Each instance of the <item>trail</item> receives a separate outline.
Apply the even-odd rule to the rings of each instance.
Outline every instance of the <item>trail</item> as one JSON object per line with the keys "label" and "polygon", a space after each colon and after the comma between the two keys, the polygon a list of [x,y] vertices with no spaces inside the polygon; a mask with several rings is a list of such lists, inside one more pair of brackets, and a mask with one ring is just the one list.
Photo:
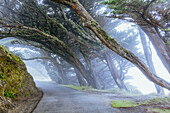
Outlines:
{"label": "trail", "polygon": [[77,91],[73,89],[60,86],[59,87],[56,83],[46,82],[36,82],[37,86],[41,88],[43,90],[44,94],[44,95],[42,99],[33,113],[121,113],[120,110],[111,107],[110,104],[111,99],[110,99],[105,96],[97,94],[91,94],[84,92]]}

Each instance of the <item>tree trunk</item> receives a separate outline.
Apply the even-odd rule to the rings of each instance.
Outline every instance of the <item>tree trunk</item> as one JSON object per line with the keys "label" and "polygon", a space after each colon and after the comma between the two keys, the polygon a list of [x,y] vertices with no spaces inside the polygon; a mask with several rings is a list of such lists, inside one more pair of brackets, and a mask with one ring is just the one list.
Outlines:
{"label": "tree trunk", "polygon": [[89,74],[81,62],[77,59],[75,59],[75,63],[71,65],[73,65],[76,69],[78,69],[81,74],[85,79],[87,81],[88,85],[93,86],[93,82],[92,79],[94,78],[91,78],[90,74]]}
{"label": "tree trunk", "polygon": [[85,49],[86,48],[81,48],[80,51],[82,54],[85,60],[86,64],[88,68],[88,71],[90,79],[90,84],[93,88],[98,89],[100,89],[100,86],[99,81],[96,75],[96,73],[91,64],[90,57],[86,54],[89,54],[84,51]]}
{"label": "tree trunk", "polygon": [[124,48],[118,43],[117,43],[115,39],[109,36],[109,34],[104,31],[100,26],[90,15],[80,3],[78,0],[50,0],[52,1],[63,4],[67,5],[73,8],[75,11],[80,17],[82,21],[84,26],[88,28],[95,33],[99,40],[106,46],[110,49],[115,52],[119,55],[128,60],[138,67],[141,71],[144,74],[148,76],[148,78],[157,84],[170,90],[170,83],[157,76],[149,70],[149,69],[144,62],[143,62],[131,52]]}
{"label": "tree trunk", "polygon": [[76,76],[79,82],[80,86],[86,86],[86,83],[81,75],[81,74],[78,69],[75,68]]}
{"label": "tree trunk", "polygon": [[67,77],[64,71],[63,70],[62,66],[59,64],[58,63],[56,60],[53,59],[51,60],[56,67],[57,67],[59,75],[62,79],[62,84],[69,84],[68,78]]}
{"label": "tree trunk", "polygon": [[106,60],[108,66],[112,76],[115,82],[120,89],[124,89],[127,90],[127,87],[125,85],[123,79],[122,81],[118,71],[115,66],[113,61],[112,60],[112,59],[109,53],[106,51],[104,54],[104,56]]}
{"label": "tree trunk", "polygon": [[170,73],[170,45],[165,45],[165,44],[161,38],[159,36],[155,30],[151,27],[147,26],[148,27],[142,27],[143,30],[148,36],[152,42],[155,48],[157,53],[161,60],[163,64],[169,73]]}
{"label": "tree trunk", "polygon": [[[149,49],[150,47],[151,46],[147,45],[147,43],[145,35],[141,28],[138,28],[141,40],[144,52],[145,58],[146,58],[147,64],[148,65],[150,70],[156,75],[157,75],[156,72],[155,68],[154,67],[153,61],[152,60],[152,56],[151,49]],[[154,83],[155,87],[157,91],[157,94],[164,94],[164,91],[162,87],[157,85],[157,84]]]}

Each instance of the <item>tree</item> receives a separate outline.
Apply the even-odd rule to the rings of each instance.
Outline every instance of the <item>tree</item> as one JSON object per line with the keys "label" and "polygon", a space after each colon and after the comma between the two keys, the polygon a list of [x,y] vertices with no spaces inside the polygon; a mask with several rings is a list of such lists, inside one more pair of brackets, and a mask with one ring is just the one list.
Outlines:
{"label": "tree", "polygon": [[[47,15],[46,11],[41,9],[34,0],[28,1],[19,1],[23,3],[18,5],[22,5],[18,9],[13,11],[10,7],[7,7],[11,12],[17,14],[13,17],[15,17],[15,22],[12,22],[12,26],[15,28],[25,27],[20,29],[26,29],[24,30],[15,30],[15,32],[6,33],[2,34],[2,37],[12,36],[16,36],[20,38],[25,38],[23,39],[35,41],[42,44],[52,52],[60,56],[61,57],[80,71],[81,75],[80,74],[76,74],[79,81],[80,85],[85,85],[83,78],[84,80],[85,78],[89,85],[92,85],[94,81],[92,82],[90,78],[90,76],[87,71],[77,57],[73,52],[68,45],[73,44],[78,41],[80,42],[78,38],[71,32],[70,33],[67,29],[70,29],[68,25],[67,28],[66,28],[60,23],[56,20],[49,16],[53,16],[51,15]],[[80,27],[73,22],[66,18],[65,17],[66,22],[74,26],[78,31],[84,31],[82,32],[77,32],[84,36],[86,37],[91,35],[85,35],[87,34],[85,30],[81,29],[80,28]],[[19,25],[15,25],[16,19],[20,21],[16,24],[20,23]],[[69,39],[64,39],[68,37],[72,37],[71,41],[68,42]],[[83,40],[81,44],[87,43],[88,39],[85,40],[87,41],[83,43]],[[65,16],[63,12],[61,11],[62,16]],[[31,28],[35,27],[39,29],[33,29]],[[60,33],[54,32],[52,31],[57,31]],[[31,27],[22,26],[26,25]],[[34,11],[34,13],[28,13],[31,12]],[[65,36],[61,35],[65,33]],[[77,61],[74,59],[76,57]],[[17,10],[21,10],[20,12]],[[37,16],[38,14],[38,18],[37,20]],[[59,36],[59,39],[58,37],[54,36]],[[59,19],[62,20],[62,19],[63,18]],[[29,29],[31,29],[33,30],[29,30]],[[26,5],[27,7],[24,6]],[[32,32],[29,31],[34,31]]]}
{"label": "tree", "polygon": [[[115,38],[120,44],[121,45],[127,49],[130,50],[136,55],[141,58],[143,58],[140,56],[142,56],[141,52],[137,51],[140,49],[136,47],[139,43],[138,38],[137,40],[138,34],[139,33],[135,31],[137,30],[133,28],[132,27],[127,29],[126,31],[122,29],[117,29],[122,26],[127,26],[133,24],[131,23],[127,23],[126,21],[120,20],[116,20],[108,22],[108,20],[112,20],[107,18],[101,19],[104,17],[100,17],[100,19],[98,19],[99,23],[102,22],[101,26],[113,37],[115,37]],[[117,55],[112,53],[112,52],[107,50],[108,58],[110,57],[111,61],[107,59],[108,64],[111,63],[110,65],[113,65],[113,68],[112,66],[108,68],[112,69],[112,75],[115,80],[117,79],[115,78],[119,79],[120,83],[122,82],[122,87],[125,86],[123,82],[125,78],[125,75],[130,67],[134,66],[133,65],[125,59],[124,59]],[[116,73],[117,75],[116,77],[115,75]],[[126,88],[124,87],[124,89],[128,89]],[[107,26],[110,25],[110,27]],[[119,86],[121,86],[120,84]],[[115,74],[114,73],[115,71]]]}
{"label": "tree", "polygon": [[[101,3],[108,4],[109,9],[112,9],[112,15],[108,17],[124,19],[129,21],[136,22],[145,32],[149,37],[157,51],[157,53],[164,65],[170,73],[170,55],[169,53],[170,49],[170,45],[168,44],[169,40],[169,30],[168,32],[170,16],[169,15],[169,9],[170,3],[167,1],[169,0],[106,0]],[[128,17],[132,18],[130,19],[126,18]]]}
{"label": "tree", "polygon": [[[148,46],[146,39],[146,34],[145,36],[144,31],[143,33],[140,27],[138,27],[139,33],[141,40],[144,52],[145,57],[147,64],[150,69],[151,70],[153,70],[151,71],[157,75],[156,72],[155,67],[154,69],[154,64],[152,60],[152,52],[150,46],[149,44]],[[157,94],[162,94],[160,93],[164,94],[164,92],[163,88],[159,86],[156,84],[154,84],[157,91]]]}
{"label": "tree", "polygon": [[[35,41],[41,43],[49,49],[56,52],[59,56],[60,56],[79,70],[84,78],[86,79],[89,84],[90,85],[91,85],[90,80],[90,76],[88,76],[86,71],[84,67],[79,60],[74,54],[67,44],[62,41],[54,35],[54,36],[48,32],[43,32],[44,27],[40,27],[41,30],[32,27],[34,27],[35,26],[28,27],[20,24],[15,21],[13,21],[1,19],[0,23],[3,27],[12,28],[12,31],[8,28],[5,34],[3,32],[2,37],[11,36],[18,36],[25,39]],[[74,0],[56,0],[56,2],[59,2],[70,6],[78,13],[80,17],[83,21],[84,26],[90,28],[102,43],[126,59],[130,61],[140,68],[142,71],[144,73],[153,81],[162,86],[168,88],[166,89],[170,89],[170,87],[169,83],[158,77],[153,74],[146,66],[143,62],[138,59],[134,54],[129,51],[125,49],[106,33],[99,25],[87,12],[79,2]],[[53,23],[53,25],[58,26],[59,26],[60,30],[63,30],[65,34],[69,35],[71,37],[69,30],[65,29],[62,25],[57,23],[55,19],[55,22],[46,15],[44,15],[44,16],[49,23]],[[42,12],[38,10],[38,12],[42,13]],[[33,23],[32,23],[32,25],[37,25]],[[49,24],[45,24],[45,26],[47,25],[51,25]],[[4,28],[2,31],[5,30]],[[44,31],[46,31],[45,28]],[[59,27],[54,27],[57,28]]]}
{"label": "tree", "polygon": [[88,28],[94,32],[100,41],[110,49],[112,50],[124,58],[128,60],[134,64],[145,74],[153,81],[157,84],[168,89],[170,89],[170,84],[164,80],[157,76],[149,70],[147,66],[137,57],[132,53],[121,46],[111,37],[103,30],[100,26],[89,14],[80,3],[78,0],[52,0],[52,1],[63,4],[67,5],[73,8],[77,13],[80,17],[82,21],[84,26]]}

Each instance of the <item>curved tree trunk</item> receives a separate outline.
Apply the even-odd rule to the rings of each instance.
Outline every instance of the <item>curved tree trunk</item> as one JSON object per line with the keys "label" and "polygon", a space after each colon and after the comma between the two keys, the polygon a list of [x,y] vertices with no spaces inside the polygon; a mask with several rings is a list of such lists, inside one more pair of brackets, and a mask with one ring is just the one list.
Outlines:
{"label": "curved tree trunk", "polygon": [[79,82],[80,86],[86,86],[86,83],[81,75],[81,74],[78,69],[75,68],[76,75]]}
{"label": "curved tree trunk", "polygon": [[[12,37],[18,37],[22,39],[27,40],[33,41],[39,43],[43,45],[51,51],[56,54],[63,58],[63,59],[72,65],[79,70],[82,75],[86,81],[87,81],[90,86],[91,84],[90,79],[88,73],[85,69],[84,67],[77,57],[67,45],[56,37],[54,36],[52,36],[41,31],[37,29],[25,26],[21,26],[15,25],[7,24],[1,21],[0,20],[0,24],[5,25],[7,27],[11,27],[20,29],[24,29],[29,31],[33,31],[39,34],[39,36],[35,37],[25,36],[25,35],[23,36],[20,34],[11,33],[11,34],[0,37],[0,39],[3,38],[11,36]],[[39,37],[41,38],[36,38]],[[47,41],[44,41],[45,40]]]}
{"label": "curved tree trunk", "polygon": [[[141,28],[138,28],[141,40],[144,52],[146,60],[150,70],[156,75],[158,75],[156,73],[156,69],[155,71],[154,65],[152,59],[152,55],[151,50],[148,49],[150,48],[147,44],[146,37],[144,33]],[[157,91],[157,94],[164,94],[164,91],[162,87],[154,83],[155,87]]]}
{"label": "curved tree trunk", "polygon": [[98,89],[100,89],[100,86],[98,78],[95,71],[92,66],[90,59],[89,55],[88,57],[88,52],[87,54],[85,50],[86,48],[85,47],[81,47],[80,50],[80,51],[82,54],[85,60],[86,64],[88,68],[88,72],[87,70],[89,76],[88,76],[90,79],[90,84],[93,88]]}
{"label": "curved tree trunk", "polygon": [[161,60],[163,64],[169,73],[170,73],[170,45],[165,45],[165,43],[163,41],[152,27],[146,26],[148,27],[142,27],[143,30],[148,36],[152,42],[155,48],[157,53]]}
{"label": "curved tree trunk", "polygon": [[68,78],[67,77],[64,71],[63,70],[62,66],[55,60],[53,59],[51,60],[56,67],[57,67],[59,75],[62,79],[62,84],[69,84]]}
{"label": "curved tree trunk", "polygon": [[108,52],[106,51],[104,54],[104,56],[106,60],[108,66],[111,74],[115,82],[120,89],[123,89],[128,90],[124,83],[124,81],[120,79],[120,77],[119,73],[114,64],[114,63],[111,58]]}
{"label": "curved tree trunk", "polygon": [[[77,69],[78,69],[81,74],[85,79],[87,81],[88,85],[93,87],[93,82],[94,82],[92,77],[91,77],[89,73],[85,68],[81,62],[77,59],[74,59],[74,63],[70,63]],[[94,88],[95,88],[95,87],[94,86]]]}
{"label": "curved tree trunk", "polygon": [[137,57],[131,52],[127,50],[124,48],[111,37],[110,38],[109,34],[104,31],[100,26],[90,15],[80,3],[78,0],[50,0],[52,1],[63,4],[67,5],[73,8],[77,14],[78,14],[83,22],[83,25],[93,31],[101,42],[110,49],[115,52],[119,55],[128,60],[138,67],[141,71],[144,74],[148,76],[148,78],[157,84],[170,90],[170,83],[169,83],[166,81],[157,76],[149,70],[145,63],[144,63]]}

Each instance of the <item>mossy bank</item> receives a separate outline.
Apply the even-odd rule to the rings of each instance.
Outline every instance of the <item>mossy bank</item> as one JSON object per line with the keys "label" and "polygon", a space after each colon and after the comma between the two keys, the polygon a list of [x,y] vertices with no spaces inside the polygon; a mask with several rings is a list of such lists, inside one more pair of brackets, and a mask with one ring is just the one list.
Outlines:
{"label": "mossy bank", "polygon": [[0,45],[0,112],[6,112],[16,107],[14,105],[12,102],[14,100],[22,100],[27,99],[35,95],[38,95],[38,91],[37,87],[36,87],[32,77],[27,71],[26,67],[22,60],[17,56],[14,54],[10,52],[4,47]]}

